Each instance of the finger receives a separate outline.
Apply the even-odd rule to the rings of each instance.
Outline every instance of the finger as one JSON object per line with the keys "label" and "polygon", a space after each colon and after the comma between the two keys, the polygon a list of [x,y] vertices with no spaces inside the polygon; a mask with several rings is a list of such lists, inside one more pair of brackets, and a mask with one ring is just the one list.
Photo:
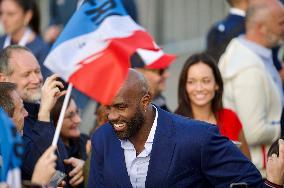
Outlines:
{"label": "finger", "polygon": [[73,184],[79,180],[81,178],[83,178],[83,171],[80,171],[80,172],[76,174],[71,178],[70,183]]}
{"label": "finger", "polygon": [[79,173],[80,171],[81,169],[82,171],[82,167],[79,165],[76,166],[74,165],[75,168],[70,172],[69,171],[69,176],[72,176],[70,177],[74,176],[74,175]]}
{"label": "finger", "polygon": [[279,158],[282,159],[284,158],[284,140],[283,139],[279,139],[278,143],[279,145]]}
{"label": "finger", "polygon": [[65,158],[64,163],[67,164],[72,164],[70,165],[75,166],[73,165],[75,162],[75,158],[71,157],[72,158],[66,159]]}
{"label": "finger", "polygon": [[58,93],[55,94],[57,98],[58,98],[66,94],[68,92],[65,90],[63,91],[62,91]]}
{"label": "finger", "polygon": [[59,87],[63,89],[64,87],[63,83],[59,81],[54,80],[54,81],[51,82],[49,86],[50,88],[51,89],[55,87]]}
{"label": "finger", "polygon": [[55,152],[56,148],[56,146],[51,146],[41,155],[44,157],[46,157]]}
{"label": "finger", "polygon": [[54,97],[58,94],[56,93],[60,93],[60,92],[59,88],[55,87],[56,88],[51,89],[49,93],[49,94]]}
{"label": "finger", "polygon": [[83,182],[84,181],[84,177],[82,175],[78,180],[71,184],[72,186],[76,186]]}
{"label": "finger", "polygon": [[49,163],[47,164],[55,170],[56,164],[56,162],[51,162],[53,163]]}
{"label": "finger", "polygon": [[52,164],[54,163],[54,165],[57,159],[57,156],[54,154],[50,154],[52,155],[48,156],[47,161],[47,163]]}
{"label": "finger", "polygon": [[52,75],[46,78],[44,85],[49,85],[51,81],[52,81],[59,77],[59,75],[55,74]]}

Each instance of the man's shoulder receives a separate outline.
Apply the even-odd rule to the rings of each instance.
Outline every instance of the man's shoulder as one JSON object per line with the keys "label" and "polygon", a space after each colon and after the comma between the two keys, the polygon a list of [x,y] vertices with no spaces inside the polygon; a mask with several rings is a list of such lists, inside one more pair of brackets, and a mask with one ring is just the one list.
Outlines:
{"label": "man's shoulder", "polygon": [[[240,40],[240,38],[234,38],[229,44],[225,52],[220,59],[219,64],[219,68],[222,74],[223,79],[224,78],[229,78],[233,77],[238,74],[243,72],[244,71],[248,71],[263,70],[264,66],[260,57],[253,51],[243,44]],[[246,57],[247,58],[242,58],[242,57]]]}
{"label": "man's shoulder", "polygon": [[172,121],[168,121],[168,122],[172,122],[172,126],[175,128],[177,133],[180,134],[188,134],[188,132],[196,134],[198,132],[203,133],[207,132],[207,130],[213,127],[216,127],[213,125],[202,121],[191,119],[193,118],[186,117],[168,112],[163,111],[162,113],[167,116]]}
{"label": "man's shoulder", "polygon": [[[219,21],[214,24],[213,25],[210,30],[209,33],[217,35],[219,34],[222,35],[230,35],[237,36],[240,34],[245,32],[245,29],[244,24],[245,26],[244,18],[240,17],[242,16],[232,15],[228,15],[227,17],[222,20]],[[232,35],[232,31],[234,31],[233,34]],[[233,30],[237,30],[235,31]]]}
{"label": "man's shoulder", "polygon": [[96,130],[91,137],[91,139],[92,141],[96,139],[97,140],[101,140],[101,138],[103,138],[110,137],[114,135],[114,131],[110,124],[107,122]]}

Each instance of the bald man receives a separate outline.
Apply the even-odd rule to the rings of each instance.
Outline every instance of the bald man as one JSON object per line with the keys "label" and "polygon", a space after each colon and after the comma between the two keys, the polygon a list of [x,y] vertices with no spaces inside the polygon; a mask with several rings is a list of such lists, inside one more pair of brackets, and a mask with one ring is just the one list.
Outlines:
{"label": "bald man", "polygon": [[247,12],[246,23],[246,34],[232,40],[228,46],[225,52],[220,59],[219,66],[224,82],[224,93],[223,100],[224,106],[235,111],[242,122],[243,128],[250,150],[252,161],[262,173],[265,178],[266,155],[269,147],[280,135],[280,121],[281,113],[284,102],[283,97],[282,82],[277,71],[273,65],[271,48],[277,46],[283,42],[284,36],[284,7],[279,0],[255,0],[250,5]]}
{"label": "bald man", "polygon": [[127,79],[114,99],[111,105],[107,106],[107,113],[109,122],[98,129],[94,134],[92,138],[92,151],[89,182],[88,187],[106,187],[111,188],[122,187],[126,188],[135,187],[192,187],[196,188],[207,187],[224,187],[228,188],[232,182],[245,182],[251,187],[264,187],[261,176],[253,164],[241,154],[237,147],[225,137],[220,136],[217,127],[204,122],[192,120],[166,112],[151,104],[151,95],[145,78],[137,71],[130,69]]}

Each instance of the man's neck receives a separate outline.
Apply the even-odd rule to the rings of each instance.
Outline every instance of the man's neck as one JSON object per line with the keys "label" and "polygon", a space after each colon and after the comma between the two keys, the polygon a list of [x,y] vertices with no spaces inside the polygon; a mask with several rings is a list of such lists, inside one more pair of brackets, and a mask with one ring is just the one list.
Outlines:
{"label": "man's neck", "polygon": [[137,134],[133,137],[129,139],[134,146],[138,155],[140,153],[144,150],[144,146],[150,133],[151,129],[152,128],[156,113],[152,106],[153,105],[149,105],[149,106],[146,112],[145,118],[145,122]]}
{"label": "man's neck", "polygon": [[255,43],[262,46],[267,48],[271,48],[271,47],[267,45],[267,44],[263,39],[263,37],[259,37],[259,35],[253,32],[247,32],[245,35],[245,39],[247,39],[247,40]]}

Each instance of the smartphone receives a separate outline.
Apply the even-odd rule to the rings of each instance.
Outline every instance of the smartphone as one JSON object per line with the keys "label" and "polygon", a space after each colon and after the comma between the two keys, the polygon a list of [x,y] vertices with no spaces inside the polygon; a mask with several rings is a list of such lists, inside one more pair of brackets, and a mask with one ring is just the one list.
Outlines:
{"label": "smartphone", "polygon": [[50,181],[49,185],[54,186],[52,187],[57,187],[57,185],[58,185],[65,179],[66,175],[66,174],[58,170],[57,169],[54,175],[53,175]]}
{"label": "smartphone", "polygon": [[248,185],[247,184],[243,182],[244,183],[232,183],[230,186],[230,188],[248,188]]}

